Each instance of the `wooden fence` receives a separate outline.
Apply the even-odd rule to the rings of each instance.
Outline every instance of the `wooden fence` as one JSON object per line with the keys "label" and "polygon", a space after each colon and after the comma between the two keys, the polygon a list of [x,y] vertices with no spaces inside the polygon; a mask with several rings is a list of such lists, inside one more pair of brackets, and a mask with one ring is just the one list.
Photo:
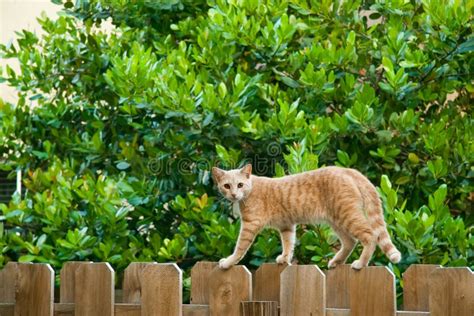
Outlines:
{"label": "wooden fence", "polygon": [[413,265],[403,274],[404,292],[404,310],[396,311],[395,275],[385,267],[369,267],[356,272],[346,265],[324,272],[314,265],[288,265],[264,264],[252,275],[245,266],[236,266],[226,271],[216,268],[216,262],[198,262],[191,271],[191,304],[182,304],[182,272],[175,264],[133,263],[125,270],[120,298],[114,290],[114,272],[108,263],[70,262],[66,263],[60,273],[59,303],[54,301],[54,270],[47,264],[9,263],[0,272],[0,316],[89,315],[105,316],[114,315],[127,316],[144,315],[173,316],[177,315],[194,316],[210,315],[225,316],[283,315],[288,316],[310,315],[315,316],[396,316],[474,316],[474,275],[469,268],[441,268],[435,265]]}

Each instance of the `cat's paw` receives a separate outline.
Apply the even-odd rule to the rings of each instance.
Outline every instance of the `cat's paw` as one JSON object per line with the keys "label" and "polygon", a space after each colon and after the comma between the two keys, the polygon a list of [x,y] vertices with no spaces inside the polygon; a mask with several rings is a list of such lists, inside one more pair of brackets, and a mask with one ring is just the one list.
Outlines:
{"label": "cat's paw", "polygon": [[359,270],[363,268],[364,266],[364,264],[359,260],[355,260],[351,265],[352,268],[356,270]]}
{"label": "cat's paw", "polygon": [[328,266],[329,269],[333,269],[334,268],[340,264],[341,264],[341,261],[335,258],[334,258],[329,261]]}
{"label": "cat's paw", "polygon": [[283,254],[279,255],[276,259],[276,263],[278,264],[282,264],[286,263],[286,264],[290,265],[291,263],[288,257],[289,256],[285,256]]}
{"label": "cat's paw", "polygon": [[228,269],[234,265],[234,263],[230,257],[228,257],[219,260],[219,268],[224,269]]}

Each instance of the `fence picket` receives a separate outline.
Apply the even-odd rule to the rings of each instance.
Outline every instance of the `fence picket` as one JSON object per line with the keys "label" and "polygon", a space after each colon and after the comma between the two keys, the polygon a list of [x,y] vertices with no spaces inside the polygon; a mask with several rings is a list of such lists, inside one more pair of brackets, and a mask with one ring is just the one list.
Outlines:
{"label": "fence picket", "polygon": [[14,312],[15,316],[53,316],[54,308],[54,271],[49,264],[18,263],[18,277],[16,286],[15,305]]}
{"label": "fence picket", "polygon": [[350,304],[351,316],[396,316],[396,304],[395,275],[386,267],[374,267],[370,266],[362,269],[360,271],[352,270],[350,274]]}
{"label": "fence picket", "polygon": [[430,287],[429,301],[430,315],[433,316],[472,316],[474,313],[474,273],[467,267],[461,268],[439,268],[430,274],[429,288]]}
{"label": "fence picket", "polygon": [[252,299],[252,276],[248,269],[244,266],[238,265],[227,270],[219,269],[218,267],[214,268],[210,275],[209,286],[209,294],[210,316],[220,316],[224,315],[229,316],[240,316],[240,305],[241,301],[248,301]]}
{"label": "fence picket", "polygon": [[339,308],[348,309],[350,305],[350,274],[352,269],[350,265],[343,264],[345,265],[339,265],[332,269],[326,271],[326,286],[327,308]]}
{"label": "fence picket", "polygon": [[75,272],[75,286],[74,291],[75,315],[88,316],[114,316],[114,271],[108,263],[85,263],[79,265]]}
{"label": "fence picket", "polygon": [[293,265],[287,267],[281,274],[280,309],[280,315],[284,316],[301,315],[306,315],[321,316],[325,315],[326,303],[325,274],[315,265]]}
{"label": "fence picket", "polygon": [[18,271],[18,264],[14,262],[8,262],[2,270],[0,270],[0,303],[15,303],[15,293]]}
{"label": "fence picket", "polygon": [[150,262],[133,262],[128,265],[124,272],[123,289],[123,303],[134,303],[138,304],[141,302],[142,290],[141,278],[141,274],[148,265],[155,264]]}
{"label": "fence picket", "polygon": [[403,300],[404,310],[409,311],[429,311],[429,284],[428,284],[430,275],[433,271],[440,267],[439,265],[418,264],[416,265],[411,265],[403,274]]}
{"label": "fence picket", "polygon": [[182,272],[177,265],[173,263],[174,264],[155,264],[147,265],[142,271],[140,276],[142,291],[141,301],[142,305],[142,316],[149,316],[161,315],[172,316],[182,316]]}
{"label": "fence picket", "polygon": [[217,262],[208,262],[202,261],[195,264],[191,270],[191,291],[190,298],[191,304],[209,304],[209,277],[212,270],[217,266]]}
{"label": "fence picket", "polygon": [[254,277],[253,300],[256,301],[275,301],[279,302],[280,298],[280,275],[283,270],[287,267],[287,264],[264,263],[259,267],[255,273]]}
{"label": "fence picket", "polygon": [[75,297],[75,278],[76,270],[82,265],[87,264],[92,262],[76,262],[73,261],[69,262],[65,262],[60,272],[60,303],[74,303]]}
{"label": "fence picket", "polygon": [[278,316],[278,301],[243,301],[241,303],[242,311],[241,316]]}

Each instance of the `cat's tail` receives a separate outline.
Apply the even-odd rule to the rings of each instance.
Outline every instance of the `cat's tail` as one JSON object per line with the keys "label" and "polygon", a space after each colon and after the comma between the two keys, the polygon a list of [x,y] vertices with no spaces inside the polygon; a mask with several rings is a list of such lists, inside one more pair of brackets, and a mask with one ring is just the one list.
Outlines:
{"label": "cat's tail", "polygon": [[369,196],[366,197],[367,202],[367,215],[370,223],[373,229],[377,236],[377,243],[386,256],[387,256],[392,263],[398,263],[401,259],[401,255],[400,251],[396,248],[391,239],[387,230],[386,224],[384,220],[382,204],[377,192],[374,187],[370,192]]}

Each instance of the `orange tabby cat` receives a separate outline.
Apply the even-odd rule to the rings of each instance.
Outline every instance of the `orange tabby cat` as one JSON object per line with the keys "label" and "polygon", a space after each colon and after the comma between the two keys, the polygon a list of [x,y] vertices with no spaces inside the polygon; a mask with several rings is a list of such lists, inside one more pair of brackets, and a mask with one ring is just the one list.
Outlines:
{"label": "orange tabby cat", "polygon": [[341,248],[328,264],[330,268],[345,262],[355,246],[358,239],[364,247],[359,259],[352,262],[352,268],[359,269],[368,265],[377,244],[392,262],[397,263],[401,260],[401,254],[393,244],[387,231],[380,199],[375,188],[366,177],[354,169],[335,167],[327,167],[316,170],[278,178],[270,178],[251,175],[252,166],[249,164],[240,169],[226,171],[213,167],[212,174],[220,192],[236,206],[240,208],[241,225],[239,237],[233,254],[219,261],[219,267],[226,269],[239,262],[245,254],[256,236],[266,225],[280,230],[283,252],[276,259],[277,263],[291,263],[295,242],[295,224],[310,224],[321,220],[329,223],[337,234],[341,242]]}

